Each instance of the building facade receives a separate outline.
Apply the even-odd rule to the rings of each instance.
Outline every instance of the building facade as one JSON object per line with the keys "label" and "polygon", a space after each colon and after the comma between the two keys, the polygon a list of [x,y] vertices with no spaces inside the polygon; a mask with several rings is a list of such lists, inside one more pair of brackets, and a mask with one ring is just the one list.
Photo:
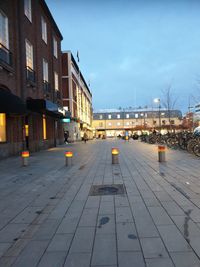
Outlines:
{"label": "building facade", "polygon": [[40,149],[51,147],[63,142],[63,130],[61,120],[65,115],[65,111],[63,110],[62,95],[61,64],[61,44],[62,36],[44,0],[9,0],[0,2],[0,22],[1,26],[0,33],[0,157],[4,157],[17,154],[23,149],[27,149],[31,151],[36,151]]}
{"label": "building facade", "polygon": [[120,109],[112,110],[100,110],[93,113],[93,123],[92,125],[95,130],[95,136],[98,137],[106,136],[108,137],[123,136],[128,133],[130,136],[134,132],[144,130],[150,130],[155,129],[159,130],[164,129],[169,130],[170,128],[174,129],[181,126],[182,121],[181,117],[182,117],[181,111],[177,110],[172,110],[168,111],[164,109],[157,109],[135,109],[134,110],[128,109],[118,110]]}
{"label": "building facade", "polygon": [[63,105],[65,110],[71,112],[71,118],[69,122],[64,123],[64,127],[69,133],[69,141],[81,140],[86,131],[88,138],[92,138],[93,134],[91,125],[92,123],[92,95],[90,90],[79,68],[79,67],[70,51],[62,52],[62,81],[63,101]]}

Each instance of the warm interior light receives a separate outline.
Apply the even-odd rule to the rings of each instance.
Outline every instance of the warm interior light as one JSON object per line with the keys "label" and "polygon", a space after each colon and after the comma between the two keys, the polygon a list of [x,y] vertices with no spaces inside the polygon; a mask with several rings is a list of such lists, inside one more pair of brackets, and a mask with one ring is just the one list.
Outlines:
{"label": "warm interior light", "polygon": [[4,113],[0,113],[0,142],[6,142],[6,114]]}
{"label": "warm interior light", "polygon": [[46,118],[44,114],[43,117],[43,139],[46,140],[47,139],[46,128]]}

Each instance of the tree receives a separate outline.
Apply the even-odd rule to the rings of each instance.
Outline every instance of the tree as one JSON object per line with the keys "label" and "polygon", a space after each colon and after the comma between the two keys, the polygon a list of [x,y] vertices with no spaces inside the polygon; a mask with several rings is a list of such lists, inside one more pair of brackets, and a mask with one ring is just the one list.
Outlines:
{"label": "tree", "polygon": [[171,120],[172,110],[173,110],[178,99],[178,97],[175,97],[175,95],[173,91],[172,92],[172,87],[170,84],[167,88],[162,91],[163,95],[162,102],[163,106],[166,108],[167,112],[167,114],[169,122],[170,132],[172,128]]}

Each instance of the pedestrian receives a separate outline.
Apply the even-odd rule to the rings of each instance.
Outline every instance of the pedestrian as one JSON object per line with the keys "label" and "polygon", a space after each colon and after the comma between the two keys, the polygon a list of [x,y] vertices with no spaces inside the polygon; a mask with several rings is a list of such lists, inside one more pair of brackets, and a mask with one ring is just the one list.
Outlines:
{"label": "pedestrian", "polygon": [[83,139],[85,143],[86,143],[86,142],[88,139],[87,133],[85,132],[83,136]]}
{"label": "pedestrian", "polygon": [[64,131],[64,141],[67,145],[68,141],[69,133],[68,131]]}

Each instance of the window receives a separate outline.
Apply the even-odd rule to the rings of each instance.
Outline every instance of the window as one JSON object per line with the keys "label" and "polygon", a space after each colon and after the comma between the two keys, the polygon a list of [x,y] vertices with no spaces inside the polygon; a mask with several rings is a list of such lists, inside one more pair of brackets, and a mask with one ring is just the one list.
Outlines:
{"label": "window", "polygon": [[102,119],[104,117],[101,115],[100,114],[99,119]]}
{"label": "window", "polygon": [[126,114],[126,118],[129,118],[129,114]]}
{"label": "window", "polygon": [[44,114],[43,117],[43,140],[46,140],[47,138],[46,125],[46,118]]}
{"label": "window", "polygon": [[142,114],[141,112],[140,116],[144,116],[143,112]]}
{"label": "window", "polygon": [[53,53],[56,58],[58,57],[58,48],[57,41],[54,36],[53,41]]}
{"label": "window", "polygon": [[117,114],[117,118],[120,119],[120,114]]}
{"label": "window", "polygon": [[99,124],[99,127],[103,127],[103,123],[101,121]]}
{"label": "window", "polygon": [[117,126],[120,126],[120,122],[117,122]]}
{"label": "window", "polygon": [[54,72],[54,84],[55,90],[59,91],[57,90],[59,90],[58,81],[58,73],[56,72]]}
{"label": "window", "polygon": [[166,121],[164,120],[162,120],[162,124],[165,125],[166,123]]}
{"label": "window", "polygon": [[48,81],[48,63],[44,58],[43,60],[43,81],[49,82]]}
{"label": "window", "polygon": [[135,114],[135,118],[138,118],[138,114]]}
{"label": "window", "polygon": [[111,119],[111,115],[109,113],[108,118],[109,119]]}
{"label": "window", "polygon": [[2,45],[6,48],[8,49],[9,47],[8,29],[8,20],[7,16],[5,16],[3,12],[2,13],[0,9],[0,47],[1,49]]}
{"label": "window", "polygon": [[175,121],[173,120],[169,121],[172,123],[170,124],[175,124]]}
{"label": "window", "polygon": [[31,23],[32,21],[32,17],[31,4],[31,0],[24,0],[24,12],[26,16],[30,21]]}
{"label": "window", "polygon": [[4,113],[0,113],[0,142],[6,142],[6,114]]}
{"label": "window", "polygon": [[112,126],[112,123],[110,122],[109,121],[108,126]]}
{"label": "window", "polygon": [[42,17],[41,21],[42,23],[42,38],[47,45],[47,24],[44,18]]}
{"label": "window", "polygon": [[131,124],[128,122],[126,122],[126,125],[129,126]]}
{"label": "window", "polygon": [[27,40],[26,41],[26,66],[29,68],[33,69],[33,47],[31,43]]}

